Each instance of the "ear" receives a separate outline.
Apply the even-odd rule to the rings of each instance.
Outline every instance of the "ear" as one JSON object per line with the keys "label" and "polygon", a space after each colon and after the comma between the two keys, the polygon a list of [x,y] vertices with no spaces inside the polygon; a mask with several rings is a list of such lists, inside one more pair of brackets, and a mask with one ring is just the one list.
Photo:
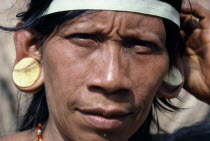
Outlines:
{"label": "ear", "polygon": [[169,84],[164,81],[162,81],[162,83],[157,93],[157,97],[170,99],[173,98],[177,97],[183,87],[184,83],[184,72],[183,65],[181,59],[181,58],[179,55],[177,58],[177,62],[175,67],[178,69],[181,74],[182,78],[182,80],[181,84],[177,85],[178,86],[173,86]]}
{"label": "ear", "polygon": [[[17,31],[16,31],[14,36],[16,52],[16,58],[14,66],[21,60],[25,58],[33,58],[40,63],[41,61],[41,52],[40,43],[39,43],[37,34],[33,31],[29,29],[22,29]],[[16,86],[20,91],[28,93],[34,93],[38,91],[42,87],[44,83],[44,79],[43,70],[41,70],[41,73],[39,77],[33,85],[29,87],[21,87],[16,85]]]}

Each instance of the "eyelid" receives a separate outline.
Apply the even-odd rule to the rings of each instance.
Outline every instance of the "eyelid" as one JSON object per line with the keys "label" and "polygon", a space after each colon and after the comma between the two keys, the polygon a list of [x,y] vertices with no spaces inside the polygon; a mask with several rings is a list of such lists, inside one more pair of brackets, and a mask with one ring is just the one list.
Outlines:
{"label": "eyelid", "polygon": [[69,38],[75,38],[88,39],[94,39],[94,36],[92,34],[82,33],[74,33],[76,34],[72,34],[66,37]]}
{"label": "eyelid", "polygon": [[105,37],[103,35],[96,33],[76,33],[72,34],[67,37],[68,39],[73,38],[87,39],[88,40],[89,39],[97,42],[101,42],[105,41]]}
{"label": "eyelid", "polygon": [[126,44],[125,46],[129,48],[132,46],[143,46],[148,47],[152,49],[157,49],[158,48],[156,44],[150,41],[143,40],[133,39],[129,39],[131,40],[126,41],[125,45]]}

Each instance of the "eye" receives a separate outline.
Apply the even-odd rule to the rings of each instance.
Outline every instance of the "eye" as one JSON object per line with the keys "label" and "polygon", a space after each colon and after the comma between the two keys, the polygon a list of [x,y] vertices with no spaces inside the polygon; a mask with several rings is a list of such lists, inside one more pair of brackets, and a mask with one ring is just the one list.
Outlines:
{"label": "eye", "polygon": [[94,35],[90,34],[76,33],[77,34],[73,34],[67,37],[67,38],[71,38],[84,39],[89,39],[94,40],[96,37]]}
{"label": "eye", "polygon": [[94,47],[97,43],[98,45],[98,40],[96,35],[92,34],[81,33],[77,33],[75,34],[70,35],[64,38],[68,39],[71,43],[72,43],[78,46],[85,47]]}
{"label": "eye", "polygon": [[145,47],[153,49],[157,48],[155,47],[157,46],[153,43],[148,41],[138,40],[130,40],[128,43],[127,47],[129,48],[134,47]]}
{"label": "eye", "polygon": [[160,49],[156,44],[150,41],[140,40],[134,39],[130,39],[132,40],[128,40],[126,43],[125,47],[129,49],[131,49],[138,53],[151,53],[155,51],[159,51]]}

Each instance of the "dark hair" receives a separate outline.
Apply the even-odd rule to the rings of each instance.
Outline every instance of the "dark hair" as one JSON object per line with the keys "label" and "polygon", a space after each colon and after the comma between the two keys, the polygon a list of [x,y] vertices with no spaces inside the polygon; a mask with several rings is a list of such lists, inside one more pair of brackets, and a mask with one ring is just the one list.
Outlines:
{"label": "dark hair", "polygon": [[[25,28],[30,28],[34,29],[40,35],[40,39],[44,41],[53,31],[56,26],[68,20],[82,15],[88,12],[85,10],[81,10],[65,12],[58,13],[42,17],[53,0],[32,0],[28,6],[28,11],[20,13],[16,16],[24,23],[18,27],[13,28],[9,28],[0,26],[0,30],[1,29],[8,31],[14,31]],[[44,124],[47,122],[49,115],[44,86],[39,92],[34,95],[26,112],[21,126],[19,130],[24,131],[30,129],[34,129],[40,123]],[[159,98],[155,97],[154,99],[153,106],[147,118],[136,134],[131,137],[131,140],[136,140],[140,138],[148,140],[151,140],[149,133],[151,121],[154,120],[153,115],[153,110],[159,109],[165,111],[173,111],[179,109],[171,104],[170,100],[163,98]],[[169,56],[170,66],[176,64],[176,53],[180,51],[178,44],[179,40],[179,28],[175,24],[168,20],[164,19],[164,21],[167,37],[166,41],[166,45]],[[160,0],[170,4],[180,12],[182,0]]]}

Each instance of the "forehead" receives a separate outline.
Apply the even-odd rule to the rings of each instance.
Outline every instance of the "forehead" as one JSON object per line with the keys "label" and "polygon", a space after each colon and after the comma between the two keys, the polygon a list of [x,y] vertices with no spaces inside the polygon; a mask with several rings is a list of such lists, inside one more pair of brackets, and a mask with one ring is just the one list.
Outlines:
{"label": "forehead", "polygon": [[72,20],[70,20],[61,25],[60,27],[63,28],[71,27],[72,30],[78,30],[76,29],[85,30],[93,30],[97,29],[99,30],[111,28],[116,28],[116,27],[120,30],[141,30],[145,32],[151,31],[157,34],[164,28],[164,25],[162,19],[158,17],[147,15],[137,13],[129,12],[108,11],[107,11],[92,11],[88,14],[86,14],[78,17]]}

